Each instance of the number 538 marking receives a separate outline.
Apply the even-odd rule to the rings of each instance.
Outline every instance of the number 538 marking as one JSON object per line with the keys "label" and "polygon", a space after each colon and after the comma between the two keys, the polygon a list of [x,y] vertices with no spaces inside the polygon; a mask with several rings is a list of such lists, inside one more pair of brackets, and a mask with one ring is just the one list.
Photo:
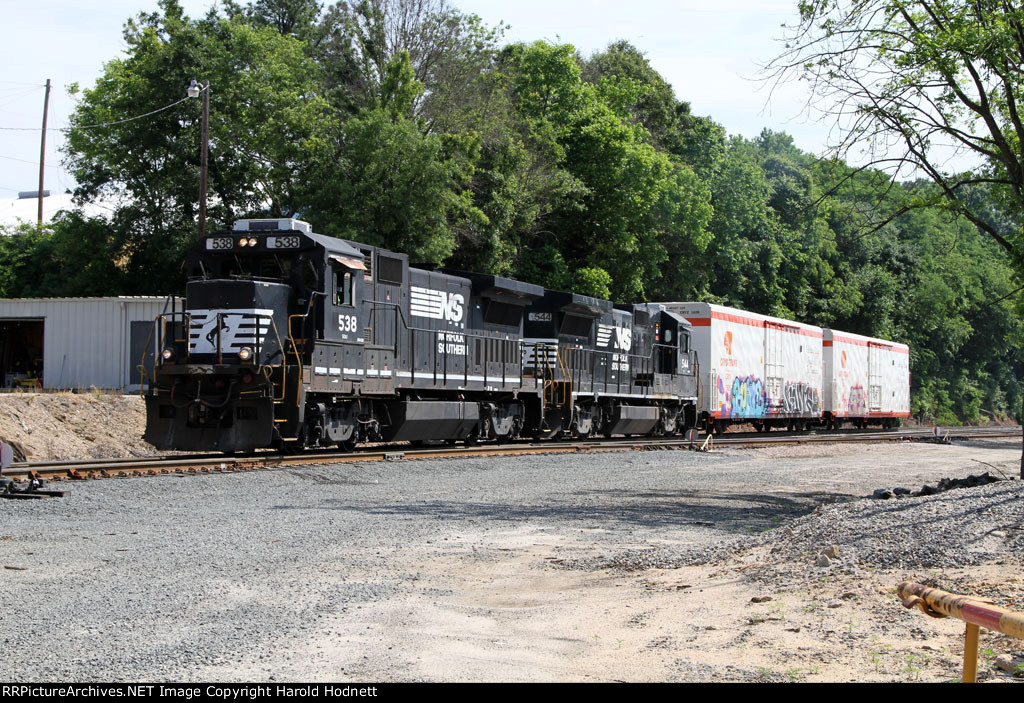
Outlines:
{"label": "number 538 marking", "polygon": [[338,327],[340,332],[355,332],[357,328],[357,320],[356,316],[346,315],[338,315]]}

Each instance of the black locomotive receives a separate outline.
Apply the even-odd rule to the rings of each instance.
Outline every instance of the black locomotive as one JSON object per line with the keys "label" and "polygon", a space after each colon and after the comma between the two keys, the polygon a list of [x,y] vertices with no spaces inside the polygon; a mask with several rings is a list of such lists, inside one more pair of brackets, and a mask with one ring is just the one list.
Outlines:
{"label": "black locomotive", "polygon": [[293,448],[333,445],[349,448],[363,441],[506,440],[515,438],[628,434],[674,434],[696,424],[697,361],[689,346],[689,322],[657,305],[616,306],[596,298],[555,291],[498,276],[410,267],[407,255],[312,233],[307,222],[284,220],[238,220],[231,231],[217,233],[198,241],[187,260],[189,278],[183,310],[172,309],[155,321],[160,357],[146,386],[147,440],[160,449],[242,451],[265,447]]}

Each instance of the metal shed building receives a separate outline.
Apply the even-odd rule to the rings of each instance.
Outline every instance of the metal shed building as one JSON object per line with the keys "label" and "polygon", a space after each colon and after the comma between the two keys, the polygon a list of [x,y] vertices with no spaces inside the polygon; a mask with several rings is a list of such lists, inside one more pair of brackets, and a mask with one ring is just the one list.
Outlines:
{"label": "metal shed building", "polygon": [[142,379],[138,368],[148,344],[147,366],[151,366],[156,350],[151,333],[155,318],[171,305],[167,297],[139,297],[0,299],[0,379],[5,387],[23,386],[57,390],[102,389],[138,390]]}

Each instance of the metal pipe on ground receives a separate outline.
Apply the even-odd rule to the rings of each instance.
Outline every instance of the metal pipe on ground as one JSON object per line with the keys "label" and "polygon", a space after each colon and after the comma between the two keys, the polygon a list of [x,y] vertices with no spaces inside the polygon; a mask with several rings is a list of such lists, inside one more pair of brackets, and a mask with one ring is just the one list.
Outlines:
{"label": "metal pipe on ground", "polygon": [[981,599],[951,593],[912,582],[902,582],[896,589],[904,607],[910,608],[917,607],[926,614],[936,618],[954,617],[966,622],[964,658],[962,682],[973,683],[977,681],[977,667],[979,632],[981,627],[1019,639],[1024,639],[1024,613],[1008,610]]}

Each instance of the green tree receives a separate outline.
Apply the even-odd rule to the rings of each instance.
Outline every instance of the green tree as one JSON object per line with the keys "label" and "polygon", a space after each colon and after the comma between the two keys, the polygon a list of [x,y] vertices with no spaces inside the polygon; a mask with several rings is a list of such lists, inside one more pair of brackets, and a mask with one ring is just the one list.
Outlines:
{"label": "green tree", "polygon": [[408,53],[413,78],[426,89],[411,104],[408,116],[422,118],[426,131],[444,133],[457,131],[457,121],[479,97],[481,76],[490,66],[505,27],[487,27],[477,16],[461,13],[446,0],[343,0],[328,9],[314,34],[311,45],[313,55],[324,70],[327,95],[339,109],[353,113],[370,106],[381,93],[388,67],[403,52]]}
{"label": "green tree", "polygon": [[[1019,69],[1024,51],[1024,8],[998,0],[867,0],[841,4],[828,0],[804,0],[799,4],[800,18],[787,41],[787,50],[769,66],[774,81],[800,77],[808,81],[814,92],[808,104],[836,118],[841,135],[835,149],[842,154],[853,148],[868,148],[873,163],[879,167],[914,166],[940,187],[936,192],[954,212],[962,215],[995,240],[1024,271],[1024,234],[1019,225],[1009,238],[998,230],[963,196],[965,184],[985,183],[1019,224],[1024,210],[1024,125],[1018,108],[1024,96],[1024,77]],[[956,153],[972,157],[982,167],[969,171],[951,169],[949,155]]]}
{"label": "green tree", "polygon": [[630,109],[647,89],[630,78],[604,77],[596,85],[582,80],[582,71],[572,46],[537,43],[506,48],[503,62],[512,76],[515,108],[528,125],[533,142],[577,184],[547,217],[552,242],[571,269],[589,269],[583,280],[591,287],[602,270],[610,279],[608,290],[619,300],[641,300],[661,276],[661,266],[667,259],[667,247],[677,248],[686,242],[703,249],[709,238],[706,227],[711,215],[708,190],[687,165],[674,162],[650,143],[648,130],[630,119]]}
{"label": "green tree", "polygon": [[[799,4],[800,19],[787,38],[787,50],[768,67],[774,81],[803,78],[814,91],[807,105],[836,119],[840,137],[835,149],[841,156],[853,148],[866,148],[872,164],[897,174],[907,166],[925,175],[938,187],[925,198],[900,203],[897,214],[922,206],[943,206],[966,219],[992,239],[1012,261],[1019,278],[1024,271],[1024,122],[1019,111],[1024,94],[1024,76],[1020,69],[1024,48],[1024,7],[999,0],[866,0],[842,4],[831,0],[802,0]],[[971,186],[983,184],[1016,226],[1008,233],[987,217],[989,211],[967,197]],[[972,160],[974,168],[951,167],[951,155]],[[1024,478],[1024,451],[1020,471]]]}
{"label": "green tree", "polygon": [[301,209],[307,198],[307,173],[329,158],[334,125],[327,102],[318,97],[318,72],[299,41],[268,27],[255,27],[239,19],[224,18],[212,12],[200,21],[187,18],[175,0],[163,0],[158,13],[140,15],[125,26],[126,56],[110,61],[95,86],[85,91],[70,121],[66,161],[77,181],[76,197],[82,202],[101,197],[121,202],[109,220],[124,244],[120,254],[153,285],[168,289],[177,275],[165,263],[181,259],[181,249],[194,237],[198,198],[200,110],[196,101],[181,101],[192,78],[211,81],[209,216],[215,222],[226,223],[244,214],[289,215]]}

